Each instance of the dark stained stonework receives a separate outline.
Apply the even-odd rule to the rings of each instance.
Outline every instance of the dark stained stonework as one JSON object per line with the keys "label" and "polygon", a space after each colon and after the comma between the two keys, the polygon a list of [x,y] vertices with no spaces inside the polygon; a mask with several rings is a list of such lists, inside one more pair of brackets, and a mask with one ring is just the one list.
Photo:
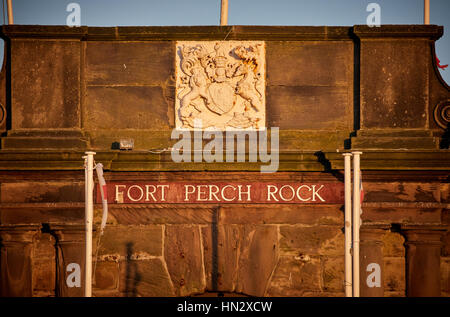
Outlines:
{"label": "dark stained stonework", "polygon": [[[95,161],[104,164],[106,182],[231,182],[258,182],[343,183],[343,151],[362,150],[361,165],[365,196],[362,206],[361,251],[361,296],[450,296],[450,151],[440,147],[444,130],[434,116],[436,107],[450,99],[450,88],[440,76],[435,62],[434,43],[443,35],[443,28],[435,25],[384,25],[380,27],[219,26],[165,27],[84,27],[3,25],[1,29],[7,53],[0,77],[0,262],[0,295],[5,296],[83,296],[84,286],[70,289],[66,283],[68,263],[84,263],[84,178],[82,157],[87,149],[96,151]],[[94,253],[93,296],[203,296],[222,293],[240,296],[344,296],[344,206],[340,203],[306,204],[110,204],[108,222],[103,237],[94,231]],[[174,163],[169,151],[157,151],[171,146],[177,141],[169,139],[175,124],[175,41],[195,40],[265,40],[266,58],[266,127],[280,127],[279,169],[276,173],[260,174],[261,162]],[[375,262],[381,265],[381,287],[367,288],[365,266]],[[124,138],[133,138],[135,146],[133,151],[114,150],[112,144]],[[101,219],[101,204],[95,204],[94,229],[98,229]]]}

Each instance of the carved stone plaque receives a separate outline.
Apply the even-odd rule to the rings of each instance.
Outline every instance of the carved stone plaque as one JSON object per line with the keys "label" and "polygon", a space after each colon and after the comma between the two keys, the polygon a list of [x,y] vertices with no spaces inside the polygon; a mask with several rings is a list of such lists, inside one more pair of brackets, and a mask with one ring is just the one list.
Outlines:
{"label": "carved stone plaque", "polygon": [[178,41],[177,45],[176,66],[176,101],[175,105],[176,129],[241,130],[252,130],[265,128],[265,45],[263,41]]}

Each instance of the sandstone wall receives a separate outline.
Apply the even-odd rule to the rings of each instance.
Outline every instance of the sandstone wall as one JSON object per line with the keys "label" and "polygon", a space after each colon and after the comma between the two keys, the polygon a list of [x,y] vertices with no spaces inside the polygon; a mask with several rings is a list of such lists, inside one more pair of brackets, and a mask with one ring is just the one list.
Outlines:
{"label": "sandstone wall", "polygon": [[[443,27],[418,25],[370,27],[273,27],[243,26],[209,27],[118,27],[110,28],[12,25],[1,27],[1,35],[6,41],[6,59],[0,78],[0,231],[1,247],[0,290],[2,296],[83,296],[83,287],[67,288],[67,264],[84,261],[84,185],[82,157],[87,150],[96,150],[95,161],[104,163],[106,182],[173,182],[180,181],[231,182],[286,181],[343,184],[343,150],[363,150],[361,165],[366,196],[363,205],[363,261],[376,259],[382,267],[381,296],[450,296],[449,213],[449,190],[450,152],[445,145],[448,140],[448,108],[450,89],[440,77],[434,57],[434,42],[442,35]],[[94,296],[199,296],[217,292],[253,296],[344,296],[343,204],[308,204],[111,204],[108,225],[98,249]],[[261,162],[174,163],[168,151],[157,151],[173,145],[170,134],[175,125],[176,73],[176,41],[265,41],[265,71],[266,127],[280,127],[279,169],[273,174],[260,174]],[[114,145],[124,138],[134,138],[134,151],[119,151]],[[100,205],[96,205],[95,228],[100,222]],[[361,282],[365,282],[367,272],[362,269]]]}

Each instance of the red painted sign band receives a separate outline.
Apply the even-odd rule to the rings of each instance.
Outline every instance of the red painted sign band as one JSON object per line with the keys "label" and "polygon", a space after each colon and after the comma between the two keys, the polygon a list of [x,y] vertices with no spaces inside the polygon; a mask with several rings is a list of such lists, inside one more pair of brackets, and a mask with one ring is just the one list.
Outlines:
{"label": "red painted sign band", "polygon": [[[223,182],[208,183],[176,182],[167,183],[153,182],[141,182],[137,183],[123,182],[106,184],[108,203],[144,204],[167,203],[228,203],[242,204],[249,203],[265,203],[326,204],[344,203],[344,185],[340,183],[325,183],[269,182],[240,183],[236,182],[229,183]],[[100,189],[97,185],[96,202],[101,203]]]}

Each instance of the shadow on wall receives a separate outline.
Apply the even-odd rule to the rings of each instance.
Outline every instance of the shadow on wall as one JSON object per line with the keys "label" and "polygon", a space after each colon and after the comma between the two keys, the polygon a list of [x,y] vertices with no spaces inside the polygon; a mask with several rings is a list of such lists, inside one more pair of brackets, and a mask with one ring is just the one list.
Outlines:
{"label": "shadow on wall", "polygon": [[126,245],[126,255],[127,253],[126,262],[126,274],[125,297],[137,297],[137,287],[140,282],[142,277],[138,270],[136,262],[132,260],[133,248],[133,243],[129,241]]}
{"label": "shadow on wall", "polygon": [[450,123],[448,123],[443,135],[442,135],[440,143],[440,149],[449,149],[450,147]]}

